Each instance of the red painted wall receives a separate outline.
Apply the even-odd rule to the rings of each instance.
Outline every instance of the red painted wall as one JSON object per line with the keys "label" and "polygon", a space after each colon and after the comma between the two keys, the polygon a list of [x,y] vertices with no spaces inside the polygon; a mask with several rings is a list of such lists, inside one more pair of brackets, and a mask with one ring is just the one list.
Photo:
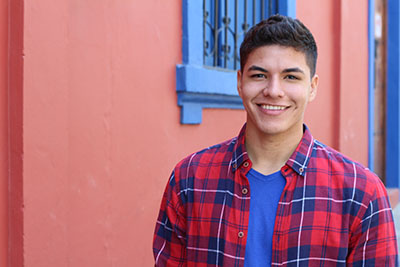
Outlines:
{"label": "red painted wall", "polygon": [[304,22],[313,34],[318,46],[317,74],[319,75],[319,85],[316,99],[309,105],[306,114],[305,120],[307,124],[311,129],[314,137],[322,142],[335,148],[339,147],[338,139],[339,135],[338,123],[339,119],[338,109],[339,97],[339,92],[336,88],[340,88],[340,62],[339,58],[340,52],[340,28],[337,26],[340,25],[340,18],[338,15],[337,1],[328,1],[300,0],[297,5],[297,17]]}
{"label": "red painted wall", "polygon": [[9,159],[8,195],[9,203],[8,209],[9,219],[9,238],[8,242],[9,246],[8,262],[10,267],[19,267],[24,266],[24,249],[23,245],[24,239],[23,219],[24,215],[24,189],[23,178],[24,170],[23,161],[24,157],[23,150],[23,100],[24,70],[23,61],[24,57],[23,46],[24,23],[23,0],[9,1],[9,39],[8,82],[8,98],[9,126],[8,130],[9,134]]}
{"label": "red painted wall", "polygon": [[8,78],[8,0],[0,0],[0,76],[0,266],[7,266],[8,254],[8,192],[8,146]]}
{"label": "red painted wall", "polygon": [[95,1],[71,0],[57,1],[49,0],[39,1],[25,0],[24,63],[24,240],[25,266],[97,266],[151,266],[153,262],[152,253],[152,236],[163,190],[174,164],[186,154],[235,135],[239,130],[245,118],[243,111],[204,111],[204,124],[197,126],[180,126],[179,121],[179,109],[176,103],[175,78],[175,65],[181,61],[181,1]]}
{"label": "red painted wall", "polygon": [[[10,256],[16,263],[10,266],[78,266],[151,266],[153,262],[151,246],[154,227],[162,194],[173,166],[183,157],[189,153],[236,135],[245,120],[245,112],[238,110],[204,110],[202,125],[179,125],[179,109],[176,104],[175,79],[175,65],[181,62],[181,1],[142,1],[76,0],[44,1],[20,0],[11,2],[24,4],[23,13],[16,7],[11,8],[11,58],[10,95],[11,113],[10,131],[17,134],[11,141],[11,177],[22,178],[11,184],[10,208],[22,213],[10,213],[11,226],[11,249],[17,252]],[[363,0],[345,1],[297,0],[298,16],[315,34],[320,52],[318,67],[320,83],[317,99],[310,105],[306,120],[314,135],[323,142],[342,150],[359,161],[366,163],[367,82],[366,61],[367,11]],[[5,91],[1,90],[0,123],[5,123]],[[23,229],[23,255],[18,243],[22,237],[19,226]],[[22,23],[23,37],[19,36],[18,23]],[[23,63],[16,64],[22,57],[22,46],[24,51]],[[19,201],[23,201],[24,209],[20,209]],[[355,11],[350,20],[349,11]],[[357,26],[365,29],[355,31]],[[4,43],[0,48],[4,52]]]}
{"label": "red painted wall", "polygon": [[[340,73],[341,77],[340,94],[340,139],[339,147],[342,152],[360,161],[366,166],[368,163],[368,63],[368,32],[367,28],[368,22],[368,1],[359,0],[355,1],[342,0],[341,5],[341,62]],[[358,10],[358,12],[353,11]]]}
{"label": "red painted wall", "polygon": [[358,161],[367,166],[368,162],[368,30],[368,1],[361,0],[353,1],[342,0],[336,1],[297,0],[297,16],[307,25],[313,33],[317,42],[319,54],[317,69],[320,79],[317,98],[309,106],[305,119],[317,139],[339,150],[353,159]]}

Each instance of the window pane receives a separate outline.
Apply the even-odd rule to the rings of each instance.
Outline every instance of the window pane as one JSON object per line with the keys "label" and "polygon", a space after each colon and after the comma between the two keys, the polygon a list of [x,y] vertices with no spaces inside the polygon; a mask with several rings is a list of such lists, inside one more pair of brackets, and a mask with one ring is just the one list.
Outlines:
{"label": "window pane", "polygon": [[245,34],[250,27],[273,14],[277,13],[278,7],[278,0],[203,0],[203,13],[204,17],[203,24],[203,42],[204,52],[203,61],[204,65],[209,66],[235,70],[240,68],[239,57],[239,48]]}

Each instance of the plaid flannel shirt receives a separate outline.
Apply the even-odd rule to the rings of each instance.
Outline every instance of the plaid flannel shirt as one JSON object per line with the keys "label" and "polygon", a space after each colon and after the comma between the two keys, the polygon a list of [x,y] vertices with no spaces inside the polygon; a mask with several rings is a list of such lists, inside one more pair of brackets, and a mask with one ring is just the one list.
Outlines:
{"label": "plaid flannel shirt", "polygon": [[[313,138],[306,126],[303,138],[294,152],[281,171],[287,182],[279,201],[274,229],[272,251],[272,266],[397,266],[397,246],[393,218],[385,187],[377,176],[361,165],[350,160],[338,152],[322,144]],[[173,171],[163,197],[155,231],[153,249],[156,266],[243,266],[246,246],[251,190],[246,175],[252,166],[244,145],[245,131],[244,125],[238,137],[191,155],[179,163]]]}

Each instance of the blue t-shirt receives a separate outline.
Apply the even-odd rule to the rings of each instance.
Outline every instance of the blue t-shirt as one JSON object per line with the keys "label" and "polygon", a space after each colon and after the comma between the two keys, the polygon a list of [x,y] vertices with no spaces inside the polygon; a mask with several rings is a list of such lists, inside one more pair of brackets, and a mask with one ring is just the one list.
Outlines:
{"label": "blue t-shirt", "polygon": [[250,210],[248,232],[245,254],[245,267],[264,266],[271,266],[272,248],[272,239],[278,203],[284,188],[286,181],[280,171],[274,173],[269,175],[264,175],[252,169],[246,174],[250,184]]}

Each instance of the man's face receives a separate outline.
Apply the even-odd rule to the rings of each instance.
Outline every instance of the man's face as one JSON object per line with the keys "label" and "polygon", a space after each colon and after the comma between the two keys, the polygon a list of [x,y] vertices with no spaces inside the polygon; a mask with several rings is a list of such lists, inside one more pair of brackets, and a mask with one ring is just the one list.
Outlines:
{"label": "man's face", "polygon": [[263,135],[274,135],[299,134],[302,128],[304,114],[307,104],[315,98],[318,81],[318,76],[310,77],[310,70],[306,62],[306,58],[304,53],[297,51],[293,48],[276,45],[270,45],[257,48],[249,55],[243,70],[238,71],[238,91],[247,113],[247,128]]}

